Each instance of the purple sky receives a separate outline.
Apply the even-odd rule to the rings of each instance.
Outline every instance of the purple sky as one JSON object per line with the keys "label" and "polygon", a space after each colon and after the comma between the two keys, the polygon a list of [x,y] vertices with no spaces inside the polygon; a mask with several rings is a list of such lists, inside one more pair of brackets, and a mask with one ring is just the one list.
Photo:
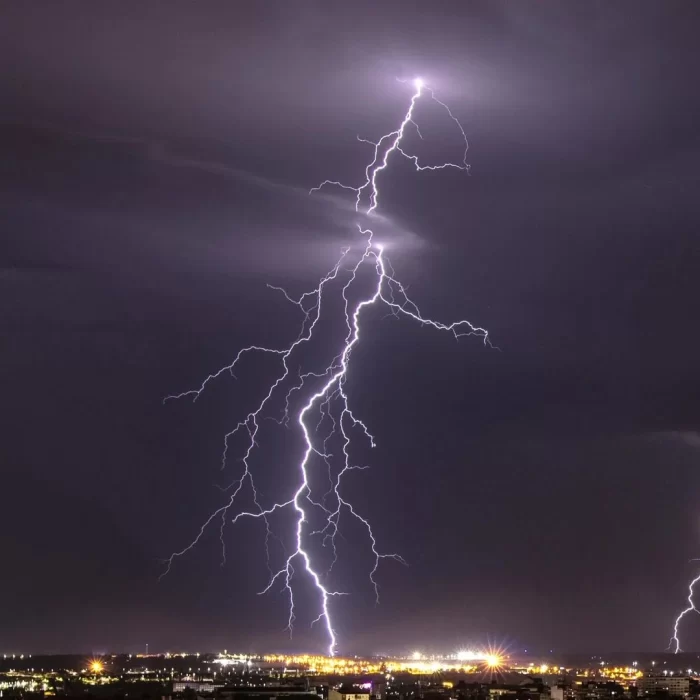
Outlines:
{"label": "purple sky", "polygon": [[[388,564],[381,570],[382,604],[375,608],[361,548],[348,530],[346,567],[338,575],[353,595],[337,604],[337,619],[343,652],[402,651],[417,646],[447,649],[491,638],[521,648],[606,651],[663,649],[700,553],[700,475],[698,174],[697,10],[686,2],[434,2],[266,2],[35,3],[7,8],[0,30],[2,89],[0,199],[5,235],[0,238],[0,366],[3,482],[0,652],[163,649],[323,649],[321,630],[307,630],[303,595],[296,638],[287,640],[282,596],[256,597],[266,578],[260,529],[248,524],[228,531],[229,566],[220,568],[215,534],[159,584],[160,560],[187,542],[219,499],[221,436],[243,416],[265,367],[215,389],[201,402],[160,405],[164,395],[190,387],[251,342],[279,345],[294,337],[297,319],[266,282],[299,292],[312,287],[355,233],[351,199],[340,195],[307,197],[308,188],[327,178],[358,182],[370,150],[355,137],[377,138],[400,120],[411,92],[395,78],[425,77],[461,120],[469,137],[471,173],[416,174],[401,164],[387,177],[380,222],[395,269],[426,314],[449,320],[465,317],[489,330],[501,353],[389,320],[370,319],[349,384],[380,442],[353,496],[375,524],[383,545],[407,558],[409,569]],[[270,494],[286,480],[299,448],[292,436],[266,447],[264,489]],[[687,621],[687,648],[700,646],[700,626]],[[440,138],[443,122],[426,121]]]}

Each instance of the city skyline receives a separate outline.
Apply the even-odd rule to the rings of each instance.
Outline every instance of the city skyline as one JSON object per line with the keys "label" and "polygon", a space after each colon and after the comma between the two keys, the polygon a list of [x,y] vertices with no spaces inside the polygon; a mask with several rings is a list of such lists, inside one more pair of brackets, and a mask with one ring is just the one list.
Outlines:
{"label": "city skyline", "polygon": [[425,664],[418,660],[342,658],[335,656],[214,655],[183,654],[161,656],[149,654],[78,657],[39,657],[8,667],[7,661],[0,662],[0,692],[11,697],[83,697],[87,694],[114,697],[138,694],[145,700],[164,692],[183,698],[206,697],[251,700],[255,698],[294,698],[298,700],[382,700],[415,697],[448,700],[483,700],[496,696],[504,700],[614,700],[621,698],[653,697],[658,699],[699,697],[700,677],[692,668],[659,671],[635,661],[627,665],[599,665],[591,658],[580,664],[556,666],[515,661],[507,658],[485,657],[482,664],[461,665],[453,658]]}

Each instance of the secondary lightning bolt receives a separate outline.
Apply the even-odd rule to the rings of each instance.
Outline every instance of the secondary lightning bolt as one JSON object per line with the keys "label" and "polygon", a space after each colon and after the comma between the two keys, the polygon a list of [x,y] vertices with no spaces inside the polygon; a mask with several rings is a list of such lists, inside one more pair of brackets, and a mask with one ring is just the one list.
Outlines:
{"label": "secondary lightning bolt", "polygon": [[692,612],[700,614],[700,610],[696,609],[693,599],[695,586],[700,580],[700,573],[690,583],[688,589],[688,598],[687,596],[688,605],[676,618],[674,623],[673,634],[669,643],[669,649],[673,648],[674,653],[678,653],[682,651],[680,645],[679,630],[679,626],[683,618],[688,614]]}
{"label": "secondary lightning bolt", "polygon": [[[356,254],[345,248],[336,264],[314,289],[294,299],[283,289],[274,287],[302,311],[303,319],[298,337],[285,348],[271,348],[252,345],[239,351],[231,363],[206,377],[198,388],[170,396],[164,400],[190,396],[196,401],[209,384],[226,373],[232,375],[240,363],[253,352],[279,358],[280,370],[259,404],[225,436],[222,464],[225,468],[231,438],[240,432],[247,436],[247,444],[242,457],[243,471],[231,485],[229,499],[206,520],[191,543],[169,557],[164,575],[168,573],[176,559],[186,554],[201,540],[211,523],[219,519],[223,558],[225,562],[224,530],[230,516],[233,524],[244,518],[259,519],[266,524],[266,545],[273,534],[269,518],[283,510],[295,512],[296,524],[292,537],[293,548],[277,571],[271,570],[267,553],[270,577],[262,595],[279,583],[289,596],[288,628],[291,632],[295,617],[295,603],[292,582],[298,568],[302,568],[318,592],[319,613],[314,622],[324,622],[329,642],[329,654],[333,655],[337,645],[330,604],[332,598],[347,593],[330,589],[324,582],[337,559],[335,543],[341,514],[355,519],[366,529],[374,564],[368,576],[379,601],[379,589],[375,575],[382,560],[391,559],[406,564],[397,553],[385,553],[380,550],[370,523],[342,494],[342,479],[349,471],[367,469],[366,465],[355,464],[351,457],[352,435],[357,434],[373,448],[376,443],[367,426],[351,409],[346,383],[352,351],[361,340],[360,320],[367,307],[383,305],[398,317],[404,316],[422,325],[452,333],[455,338],[477,334],[489,346],[488,331],[465,320],[444,323],[424,317],[395,276],[381,245],[374,242],[372,230],[357,224],[365,244]],[[365,182],[356,187],[327,180],[310,192],[332,185],[356,192],[356,211],[370,216],[379,204],[378,175],[387,169],[392,154],[408,159],[418,171],[452,168],[469,171],[466,156],[468,145],[464,130],[447,105],[439,100],[431,89],[417,78],[407,112],[397,129],[372,142],[375,154],[365,170]],[[295,397],[306,392],[306,396],[294,419],[306,446],[297,467],[299,475],[297,486],[288,498],[264,507],[259,500],[250,461],[255,448],[262,418],[272,418],[282,425],[290,425]],[[461,161],[424,166],[401,146],[409,125],[422,137],[414,115],[417,103],[424,94],[443,107],[463,138],[464,150]],[[335,292],[339,295],[347,331],[343,343],[327,365],[319,371],[293,374],[290,370],[293,355],[302,351],[313,337],[325,306],[325,297]],[[313,458],[320,458],[327,467],[329,488],[322,497],[316,496],[310,480],[310,468]],[[358,272],[368,266],[375,279],[368,293],[353,305],[348,292],[360,283]],[[315,536],[323,546],[330,546],[333,556],[329,570],[322,573],[311,552]],[[250,489],[255,509],[231,514],[237,496],[246,486]],[[338,472],[333,475],[333,456],[329,451],[329,441],[335,437],[342,441]],[[278,394],[285,405],[281,416],[276,418],[267,413]],[[313,528],[311,522],[321,517],[322,526]],[[319,435],[319,429],[329,423],[328,432]],[[352,254],[357,257],[348,267]]]}

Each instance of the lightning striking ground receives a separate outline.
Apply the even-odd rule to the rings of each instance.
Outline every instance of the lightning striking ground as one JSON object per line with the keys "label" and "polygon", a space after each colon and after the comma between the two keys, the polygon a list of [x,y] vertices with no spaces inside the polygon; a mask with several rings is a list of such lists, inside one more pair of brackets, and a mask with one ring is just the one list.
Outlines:
{"label": "lightning striking ground", "polygon": [[[277,358],[281,367],[258,405],[225,436],[221,467],[225,469],[231,438],[243,433],[246,445],[242,457],[242,473],[229,485],[226,503],[212,513],[189,544],[167,558],[166,575],[176,560],[195,548],[213,522],[220,521],[219,532],[225,562],[225,526],[247,518],[264,522],[269,579],[261,595],[278,586],[289,595],[288,630],[292,631],[295,618],[294,578],[301,569],[317,592],[318,615],[312,623],[323,622],[327,634],[329,655],[334,655],[338,642],[332,619],[331,600],[348,592],[333,589],[326,582],[338,557],[336,543],[341,517],[355,519],[366,531],[373,564],[368,576],[378,603],[380,590],[375,576],[382,561],[389,559],[406,564],[400,554],[381,551],[370,523],[343,494],[343,480],[349,472],[368,468],[354,461],[351,449],[357,437],[373,448],[376,442],[366,423],[354,413],[346,387],[352,352],[361,341],[361,318],[368,307],[384,305],[396,317],[403,317],[434,329],[451,333],[456,338],[476,335],[490,346],[488,332],[464,319],[447,324],[424,317],[416,304],[407,295],[406,288],[397,280],[381,245],[374,241],[372,229],[357,225],[364,244],[356,251],[350,248],[343,250],[338,261],[313,290],[294,298],[281,288],[271,286],[302,311],[301,329],[295,340],[282,349],[251,345],[240,350],[230,364],[207,376],[198,388],[169,396],[165,400],[189,397],[196,401],[213,380],[234,372],[249,355],[257,353]],[[355,211],[370,216],[379,205],[379,176],[386,171],[393,156],[409,160],[417,171],[451,169],[470,171],[466,160],[468,144],[464,129],[445,103],[437,99],[432,89],[417,78],[407,112],[398,127],[375,142],[357,138],[372,145],[375,153],[365,170],[365,181],[357,187],[329,180],[311,189],[312,193],[330,185],[355,192]],[[288,428],[295,423],[305,447],[297,464],[298,480],[288,498],[263,506],[256,486],[250,460],[257,444],[261,420],[269,417]],[[423,139],[414,115],[419,100],[426,95],[443,108],[463,139],[464,149],[460,161],[425,166],[401,144],[410,127]],[[293,372],[290,367],[313,339],[328,300],[340,304],[345,333],[337,352],[321,371]],[[270,565],[269,539],[276,536],[271,527],[271,518],[285,512],[292,512],[296,521],[291,538],[294,546],[276,571]],[[318,487],[311,480],[312,462],[318,459],[326,465],[329,488],[323,495],[317,495]],[[237,497],[247,487],[255,508],[233,512]],[[374,279],[359,301],[351,301],[351,292],[362,288],[367,269]],[[328,547],[333,557],[325,572],[314,549]],[[334,458],[330,445],[335,441],[340,443],[340,454]],[[276,416],[271,414],[277,399],[283,406]]]}
{"label": "lightning striking ground", "polygon": [[694,594],[694,587],[700,580],[700,574],[698,574],[690,583],[688,587],[687,607],[681,611],[675,620],[673,630],[673,634],[670,640],[668,648],[673,650],[676,655],[682,651],[680,644],[679,627],[681,622],[686,615],[693,612],[700,614],[700,610],[697,609],[693,600]]}

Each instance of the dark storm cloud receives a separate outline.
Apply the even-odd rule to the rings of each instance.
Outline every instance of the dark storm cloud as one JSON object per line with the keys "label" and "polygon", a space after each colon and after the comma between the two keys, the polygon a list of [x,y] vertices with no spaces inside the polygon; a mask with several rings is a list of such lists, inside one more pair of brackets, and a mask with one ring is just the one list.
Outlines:
{"label": "dark storm cloud", "polygon": [[[377,138],[406,108],[407,88],[395,80],[421,74],[449,104],[468,132],[471,173],[416,174],[397,162],[383,185],[378,235],[392,238],[391,260],[426,314],[450,320],[465,316],[489,330],[501,353],[468,341],[453,342],[391,319],[370,319],[353,359],[352,394],[379,439],[370,472],[351,484],[363,512],[372,513],[380,541],[405,556],[411,566],[381,569],[382,605],[359,576],[363,547],[349,549],[353,593],[337,610],[344,651],[384,651],[425,643],[441,649],[492,635],[518,645],[575,649],[658,648],[664,645],[698,548],[698,298],[698,93],[689,77],[698,73],[695,6],[685,2],[388,2],[160,3],[51,3],[7,6],[0,29],[3,96],[0,265],[2,347],[4,493],[11,494],[0,528],[13,573],[0,584],[16,603],[2,612],[0,646],[40,648],[164,647],[320,648],[318,635],[299,622],[296,640],[282,639],[283,599],[255,597],[265,578],[261,533],[248,525],[230,534],[230,567],[221,569],[215,535],[157,586],[157,560],[187,542],[216,502],[221,439],[245,409],[249,383],[224,384],[196,405],[160,402],[164,395],[192,386],[251,341],[275,346],[298,333],[298,320],[265,283],[308,289],[356,236],[352,196],[331,190],[308,197],[308,188],[327,178],[358,183],[370,148],[355,137]],[[269,472],[284,477],[288,453],[274,445]]]}
{"label": "dark storm cloud", "polygon": [[[395,78],[424,74],[446,99],[460,99],[460,112],[475,118],[487,117],[508,128],[503,145],[518,147],[514,137],[527,134],[530,150],[566,151],[567,161],[578,169],[587,152],[606,136],[607,147],[617,150],[673,110],[674,130],[692,131],[691,111],[674,110],[682,77],[676,69],[693,54],[689,5],[681,3],[590,3],[575,9],[555,3],[474,3],[468,21],[453,3],[441,2],[428,13],[420,5],[400,8],[388,3],[379,8],[365,3],[210,4],[206,13],[186,2],[127,7],[120,5],[84,8],[78,13],[65,13],[61,3],[46,4],[38,18],[14,10],[4,23],[3,50],[15,69],[13,108],[49,103],[59,117],[80,114],[107,126],[151,128],[155,133],[204,133],[240,148],[244,141],[268,142],[271,154],[284,141],[284,154],[296,153],[295,168],[319,167],[289,143],[291,134],[302,148],[328,148],[330,137],[352,139],[357,132],[376,125],[377,116],[390,117],[401,104],[403,93],[396,90]],[[671,137],[666,128],[647,144],[652,151]],[[70,43],[52,28],[60,22],[73,39]],[[688,109],[697,100],[690,90],[680,98]],[[606,153],[587,163],[603,170]],[[24,42],[22,30],[31,28],[36,41]],[[157,41],[148,41],[153,26],[161,26]],[[290,173],[292,162],[275,166]],[[187,24],[187,34],[173,31]],[[345,165],[354,175],[354,163]],[[28,95],[27,81],[35,89]]]}

